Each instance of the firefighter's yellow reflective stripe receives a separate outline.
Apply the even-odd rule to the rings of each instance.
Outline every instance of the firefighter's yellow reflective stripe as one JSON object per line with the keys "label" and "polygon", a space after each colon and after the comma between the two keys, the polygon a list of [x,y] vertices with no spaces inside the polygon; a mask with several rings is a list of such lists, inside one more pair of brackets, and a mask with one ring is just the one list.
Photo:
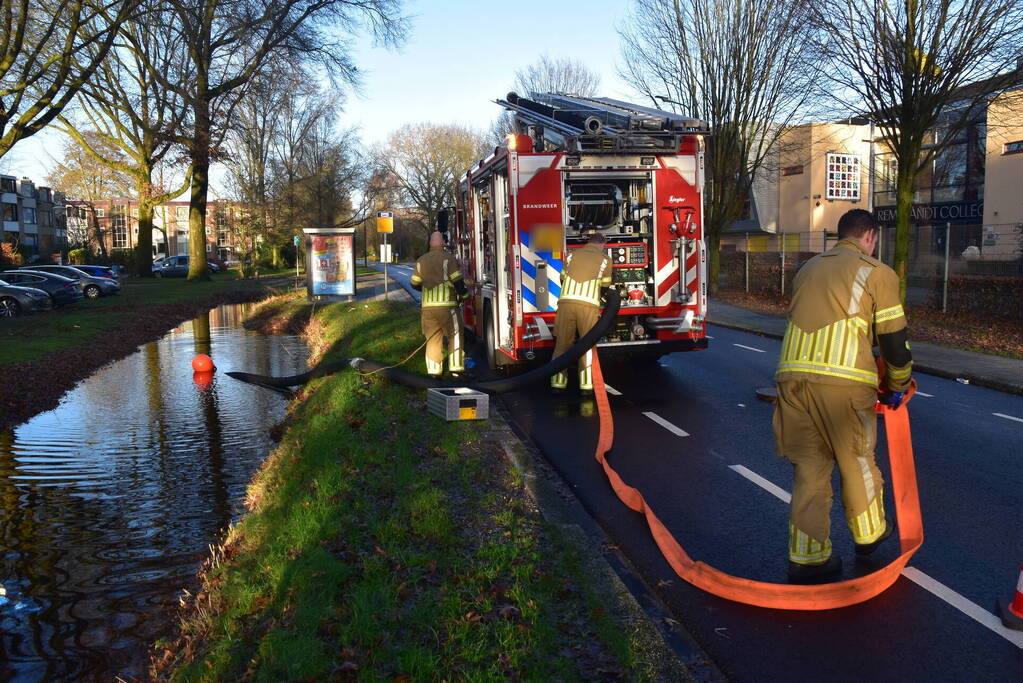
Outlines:
{"label": "firefighter's yellow reflective stripe", "polygon": [[551,378],[551,386],[554,388],[563,389],[567,387],[567,374],[564,370],[555,374]]}
{"label": "firefighter's yellow reflective stripe", "polygon": [[450,282],[443,282],[435,287],[424,289],[421,296],[422,307],[448,307],[457,305],[454,295],[454,291]]}
{"label": "firefighter's yellow reflective stripe", "polygon": [[874,319],[875,323],[879,323],[896,319],[905,315],[902,305],[898,305],[880,310],[875,313]]}
{"label": "firefighter's yellow reflective stripe", "polygon": [[790,521],[789,528],[790,533],[789,548],[789,558],[793,563],[808,565],[823,563],[829,559],[832,553],[832,545],[830,539],[826,539],[822,542],[812,538],[797,528]]}
{"label": "firefighter's yellow reflective stripe", "polygon": [[464,371],[464,352],[462,348],[462,332],[457,310],[453,309],[451,313],[453,331],[449,343],[450,352],[448,358],[448,369],[452,372],[460,372]]}
{"label": "firefighter's yellow reflective stripe", "polygon": [[591,367],[592,361],[592,350],[586,353],[581,360],[579,370],[579,379],[580,389],[587,390],[592,390],[593,388]]}
{"label": "firefighter's yellow reflective stripe", "polygon": [[907,366],[906,368],[891,369],[887,371],[887,376],[895,380],[902,380],[908,378],[911,374],[911,366]]}
{"label": "firefighter's yellow reflective stripe", "polygon": [[439,362],[431,360],[430,358],[426,358],[427,373],[431,375],[440,375],[443,370],[443,361]]}
{"label": "firefighter's yellow reflective stripe", "polygon": [[854,279],[849,303],[847,307],[847,315],[852,316],[860,312],[860,303],[867,280],[874,268],[872,265],[864,265],[859,268]]}
{"label": "firefighter's yellow reflective stripe", "polygon": [[562,290],[559,300],[573,300],[580,301],[598,306],[600,302],[599,297],[601,286],[600,280],[591,280],[579,282],[567,275],[562,275]]}
{"label": "firefighter's yellow reflective stripe", "polygon": [[778,367],[778,373],[789,371],[802,372],[849,378],[866,383],[877,383],[876,371],[856,368],[860,339],[870,326],[865,320],[855,317],[841,320],[813,332],[805,332],[796,325],[790,322],[787,327],[782,346],[782,352]]}
{"label": "firefighter's yellow reflective stripe", "polygon": [[449,279],[452,283],[453,282],[461,278],[462,276],[461,271],[460,273],[459,269],[448,275],[448,281]]}
{"label": "firefighter's yellow reflective stripe", "polygon": [[866,510],[854,517],[847,520],[851,532],[855,543],[860,544],[872,543],[880,538],[885,529],[885,519],[881,493],[879,492],[871,501]]}

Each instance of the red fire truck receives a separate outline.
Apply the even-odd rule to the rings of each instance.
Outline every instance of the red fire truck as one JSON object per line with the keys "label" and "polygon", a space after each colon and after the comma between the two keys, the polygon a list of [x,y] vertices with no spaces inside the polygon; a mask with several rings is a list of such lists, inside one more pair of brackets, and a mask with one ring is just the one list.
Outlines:
{"label": "red fire truck", "polygon": [[613,265],[613,284],[623,299],[617,322],[598,345],[600,349],[656,357],[670,352],[706,349],[706,253],[702,227],[703,147],[704,123],[667,112],[605,98],[588,98],[555,94],[534,94],[531,100],[513,93],[496,102],[513,112],[517,132],[463,175],[459,182],[453,243],[472,296],[465,306],[465,323],[485,344],[492,368],[532,361],[542,348],[554,346],[552,331],[566,252],[585,244],[587,232],[598,231],[608,237],[607,250]]}

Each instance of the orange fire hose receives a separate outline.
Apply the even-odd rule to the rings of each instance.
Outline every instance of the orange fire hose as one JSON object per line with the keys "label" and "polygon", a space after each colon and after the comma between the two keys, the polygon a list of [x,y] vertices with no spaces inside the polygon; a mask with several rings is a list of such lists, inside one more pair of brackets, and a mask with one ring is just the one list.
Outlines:
{"label": "orange fire hose", "polygon": [[887,437],[893,490],[897,515],[901,555],[890,564],[868,575],[854,579],[821,585],[777,584],[752,580],[730,575],[690,557],[649,506],[640,491],[624,482],[605,458],[613,443],[613,421],[605,389],[597,352],[594,347],[592,357],[592,376],[600,423],[599,439],[595,454],[619,499],[631,509],[644,515],[654,539],[665,558],[680,578],[716,596],[759,607],[794,610],[822,610],[839,608],[863,602],[881,593],[895,582],[913,554],[922,546],[923,530],[907,409],[906,404],[915,391],[915,383],[907,393],[904,402],[896,409],[885,408],[883,412]]}

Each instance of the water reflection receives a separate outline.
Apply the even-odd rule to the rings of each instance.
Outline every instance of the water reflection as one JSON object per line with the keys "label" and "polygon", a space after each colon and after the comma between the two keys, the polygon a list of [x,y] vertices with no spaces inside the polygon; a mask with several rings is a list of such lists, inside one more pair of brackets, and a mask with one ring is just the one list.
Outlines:
{"label": "water reflection", "polygon": [[[306,347],[297,337],[265,337],[240,328],[243,306],[224,306],[179,327],[133,355],[104,368],[69,392],[55,410],[40,415],[10,433],[0,433],[0,586],[0,678],[34,680],[74,677],[112,678],[115,672],[136,676],[143,671],[146,645],[165,633],[166,621],[159,607],[173,605],[178,587],[194,572],[207,547],[240,511],[245,486],[270,447],[266,429],[284,416],[285,398],[223,377],[223,370],[241,369],[262,374],[294,374],[305,370]],[[199,352],[211,354],[219,370],[205,388],[194,383],[190,359]]]}

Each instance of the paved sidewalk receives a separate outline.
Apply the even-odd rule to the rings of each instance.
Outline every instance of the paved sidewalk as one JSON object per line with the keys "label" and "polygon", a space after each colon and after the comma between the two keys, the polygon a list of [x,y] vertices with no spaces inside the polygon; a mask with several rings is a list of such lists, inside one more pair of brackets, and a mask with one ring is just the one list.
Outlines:
{"label": "paved sidewalk", "polygon": [[[910,336],[914,361],[914,370],[950,379],[965,379],[973,384],[1015,394],[1023,395],[1023,360],[974,352],[921,342],[912,341],[912,328]],[[708,310],[708,320],[712,324],[778,339],[783,338],[786,323],[783,317],[755,312],[711,298]]]}
{"label": "paved sidewalk", "polygon": [[[385,299],[384,288],[384,277],[382,273],[374,275],[359,275],[356,284],[356,301],[381,301]],[[387,299],[391,301],[410,302],[415,301],[397,280],[390,276],[387,288]]]}

